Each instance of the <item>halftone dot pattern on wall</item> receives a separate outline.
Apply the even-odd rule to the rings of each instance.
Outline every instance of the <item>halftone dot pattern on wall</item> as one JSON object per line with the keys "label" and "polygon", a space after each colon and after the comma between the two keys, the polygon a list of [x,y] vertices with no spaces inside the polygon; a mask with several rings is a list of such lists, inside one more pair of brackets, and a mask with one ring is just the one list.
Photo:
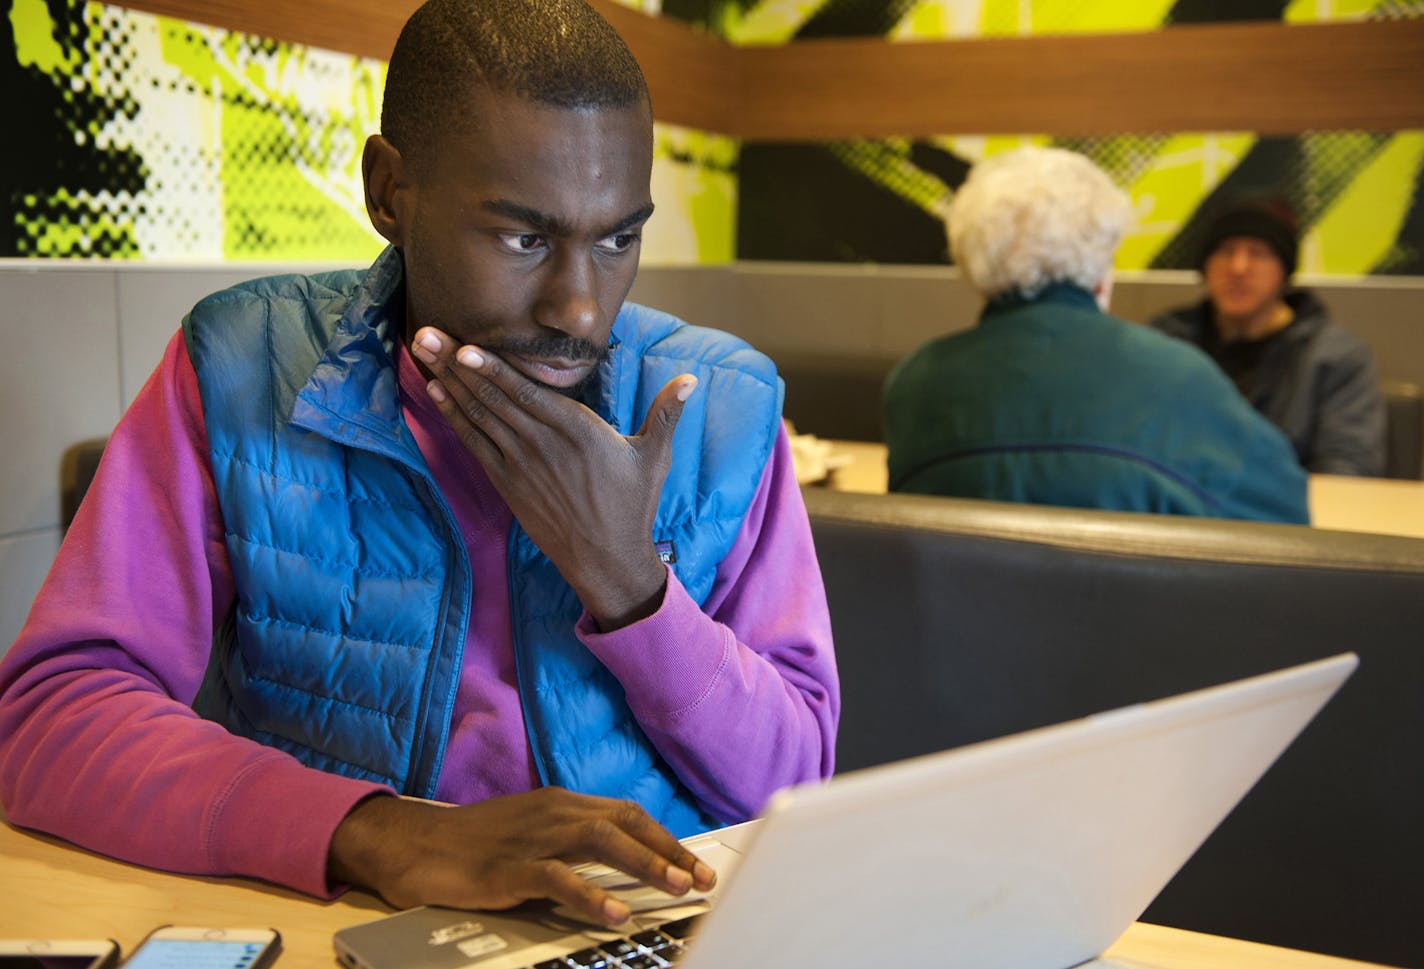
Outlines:
{"label": "halftone dot pattern on wall", "polygon": [[[385,242],[370,228],[359,166],[365,138],[378,130],[384,63],[78,0],[10,0],[10,17],[0,21],[0,74],[23,107],[19,127],[34,151],[0,162],[0,256],[133,258],[175,260],[280,260],[368,262]],[[653,195],[658,210],[645,235],[644,260],[656,264],[726,262],[734,258],[737,146],[735,139],[657,124]]]}

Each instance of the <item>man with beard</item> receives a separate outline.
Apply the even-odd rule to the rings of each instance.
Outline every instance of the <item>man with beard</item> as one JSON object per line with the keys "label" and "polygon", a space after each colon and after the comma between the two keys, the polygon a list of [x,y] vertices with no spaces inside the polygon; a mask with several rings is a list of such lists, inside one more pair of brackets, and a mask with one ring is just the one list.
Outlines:
{"label": "man with beard", "polygon": [[547,896],[608,924],[625,920],[628,908],[573,872],[570,863],[596,859],[673,893],[709,887],[716,876],[675,839],[754,815],[778,787],[831,774],[839,699],[825,598],[780,416],[781,386],[769,361],[739,340],[627,302],[651,205],[652,117],[644,78],[620,37],[581,0],[431,0],[407,22],[391,59],[380,134],[368,139],[363,163],[368,215],[390,245],[367,271],[259,279],[200,301],[120,425],[22,634],[0,667],[0,791],[11,822],[48,831],[103,853],[174,871],[255,876],[321,896],[359,885],[399,906],[503,907]]}

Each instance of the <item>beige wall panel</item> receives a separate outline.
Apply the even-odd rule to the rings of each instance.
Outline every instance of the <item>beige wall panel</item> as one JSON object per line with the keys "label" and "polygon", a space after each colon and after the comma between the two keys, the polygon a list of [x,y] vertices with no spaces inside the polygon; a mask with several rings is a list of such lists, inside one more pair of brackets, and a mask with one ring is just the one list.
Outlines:
{"label": "beige wall panel", "polygon": [[734,269],[730,266],[721,265],[702,267],[647,267],[640,269],[629,296],[631,300],[675,315],[690,323],[727,330],[734,329],[737,310]]}
{"label": "beige wall panel", "polygon": [[879,299],[874,287],[875,267],[799,264],[789,273],[775,264],[739,263],[735,273],[735,289],[738,309],[734,332],[774,358],[782,354],[859,354],[880,345],[882,331]]}
{"label": "beige wall panel", "polygon": [[897,360],[909,354],[930,339],[965,329],[975,324],[984,302],[955,269],[939,267],[882,267],[874,283],[881,304],[882,336],[874,351],[877,355]]}
{"label": "beige wall panel", "polygon": [[107,435],[119,415],[118,338],[115,305],[115,270],[109,267],[64,268],[63,264],[41,263],[34,265],[12,261],[0,267],[0,338],[6,350],[0,357],[0,452],[5,470],[0,477],[0,536],[56,527],[60,519],[59,480],[62,453],[74,442]]}
{"label": "beige wall panel", "polygon": [[19,632],[59,546],[60,536],[57,528],[14,536],[0,536],[0,595],[0,656],[7,651]]}
{"label": "beige wall panel", "polygon": [[[868,361],[898,360],[932,338],[974,325],[983,303],[952,267],[846,266],[808,263],[742,262],[734,266],[643,269],[631,298],[690,320],[733,331],[774,357],[841,356]],[[1299,281],[1315,290],[1339,320],[1360,335],[1374,349],[1383,376],[1424,384],[1424,280],[1414,279],[1307,277]],[[1116,282],[1110,311],[1122,318],[1141,323],[1164,311],[1202,298],[1198,274],[1185,271],[1155,271],[1120,275]]]}
{"label": "beige wall panel", "polygon": [[1363,338],[1373,349],[1382,378],[1411,382],[1424,388],[1424,280],[1402,280],[1397,284],[1390,283],[1380,284],[1374,278],[1359,281],[1357,285],[1329,284],[1317,287],[1317,292],[1329,308],[1333,317]]}

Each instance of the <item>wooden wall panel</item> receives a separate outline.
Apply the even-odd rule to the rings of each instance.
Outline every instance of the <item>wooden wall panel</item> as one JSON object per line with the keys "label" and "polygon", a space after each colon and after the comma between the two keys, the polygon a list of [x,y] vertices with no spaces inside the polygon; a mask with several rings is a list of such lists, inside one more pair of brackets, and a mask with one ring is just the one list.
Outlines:
{"label": "wooden wall panel", "polygon": [[608,0],[588,0],[619,31],[638,60],[648,82],[655,116],[659,121],[727,134],[736,133],[740,108],[739,51],[718,38],[693,30],[679,21],[647,15]]}
{"label": "wooden wall panel", "polygon": [[[649,16],[607,0],[590,0],[621,32],[646,71],[658,120],[760,141],[815,141],[853,137],[1036,133],[1061,135],[1234,130],[1279,134],[1338,129],[1393,130],[1424,127],[1424,19],[1305,25],[1270,23],[1177,26],[1148,33],[892,43],[876,38],[802,41],[783,46],[736,48],[674,20]],[[277,5],[258,0],[121,0],[127,7],[385,60],[416,0],[293,0]]]}
{"label": "wooden wall panel", "polygon": [[268,0],[115,0],[115,5],[274,39],[320,47],[364,57],[388,60],[403,23],[420,4],[421,0],[289,0],[279,3]]}
{"label": "wooden wall panel", "polygon": [[805,41],[782,47],[740,49],[743,99],[738,112],[738,134],[749,140],[811,140],[900,135],[1031,133],[1066,135],[1185,131],[1250,131],[1272,134],[1334,129],[1389,130],[1424,127],[1424,20],[1313,25],[1253,24],[1177,26],[1152,33],[892,43],[871,39]]}
{"label": "wooden wall panel", "polygon": [[[721,40],[693,30],[678,21],[646,15],[608,0],[589,0],[624,37],[645,72],[658,121],[729,134],[734,131],[737,96],[735,49]],[[280,4],[261,0],[116,0],[119,6],[286,41],[300,43],[387,61],[404,22],[419,5],[421,0],[289,0]]]}

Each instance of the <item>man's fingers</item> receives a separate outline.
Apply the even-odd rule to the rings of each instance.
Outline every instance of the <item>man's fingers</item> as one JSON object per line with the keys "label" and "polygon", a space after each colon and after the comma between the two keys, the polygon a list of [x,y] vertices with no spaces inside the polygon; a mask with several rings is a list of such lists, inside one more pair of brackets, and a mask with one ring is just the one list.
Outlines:
{"label": "man's fingers", "polygon": [[541,423],[556,426],[564,414],[560,409],[566,402],[564,397],[520,372],[495,353],[476,346],[462,346],[454,355],[464,373],[460,376],[478,393],[478,387],[481,382],[499,393],[479,394],[480,398],[503,419],[513,422],[525,415],[531,415]]}
{"label": "man's fingers", "polygon": [[578,912],[591,921],[613,926],[625,923],[632,914],[628,905],[610,895],[604,890],[578,874],[561,861],[550,860],[530,866],[529,870],[534,879],[528,897],[546,897],[563,904]]}
{"label": "man's fingers", "polygon": [[625,817],[623,822],[625,829],[658,856],[670,862],[679,870],[690,875],[693,887],[703,890],[710,889],[715,882],[715,872],[640,807],[630,802],[628,806],[632,813]]}
{"label": "man's fingers", "polygon": [[644,833],[631,831],[613,819],[601,818],[589,823],[583,835],[584,843],[577,848],[579,854],[628,874],[643,882],[673,894],[683,894],[693,886],[693,879],[690,871],[678,865],[673,856],[682,854],[679,850],[655,850],[637,836]]}
{"label": "man's fingers", "polygon": [[444,418],[455,431],[468,450],[472,452],[488,471],[492,462],[503,457],[503,449],[493,436],[501,431],[500,425],[488,413],[484,405],[475,400],[468,390],[457,383],[455,387],[438,377],[427,384],[427,392]]}
{"label": "man's fingers", "polygon": [[597,821],[588,829],[587,841],[583,849],[592,858],[674,894],[681,894],[692,888],[707,890],[715,883],[715,872],[634,802],[620,802],[614,809],[613,814]]}
{"label": "man's fingers", "polygon": [[478,346],[457,346],[447,335],[430,328],[423,328],[412,343],[412,352],[427,365],[439,386],[431,385],[431,396],[441,405],[440,391],[453,402],[454,410],[442,407],[442,412],[458,430],[463,421],[477,426],[506,458],[547,431],[566,434],[579,425],[573,417],[577,404],[523,373],[497,354]]}
{"label": "man's fingers", "polygon": [[440,331],[432,327],[423,327],[417,331],[411,346],[411,351],[416,357],[429,366],[435,365],[441,357],[449,352],[451,341]]}
{"label": "man's fingers", "polygon": [[489,461],[507,454],[511,441],[511,429],[502,414],[519,416],[509,408],[503,390],[475,373],[485,367],[478,353],[472,359],[480,361],[480,367],[472,368],[459,362],[458,357],[463,354],[470,359],[470,348],[459,348],[449,336],[431,326],[418,331],[411,347],[412,353],[427,366],[434,378],[426,385],[429,396],[469,449],[489,468]]}

